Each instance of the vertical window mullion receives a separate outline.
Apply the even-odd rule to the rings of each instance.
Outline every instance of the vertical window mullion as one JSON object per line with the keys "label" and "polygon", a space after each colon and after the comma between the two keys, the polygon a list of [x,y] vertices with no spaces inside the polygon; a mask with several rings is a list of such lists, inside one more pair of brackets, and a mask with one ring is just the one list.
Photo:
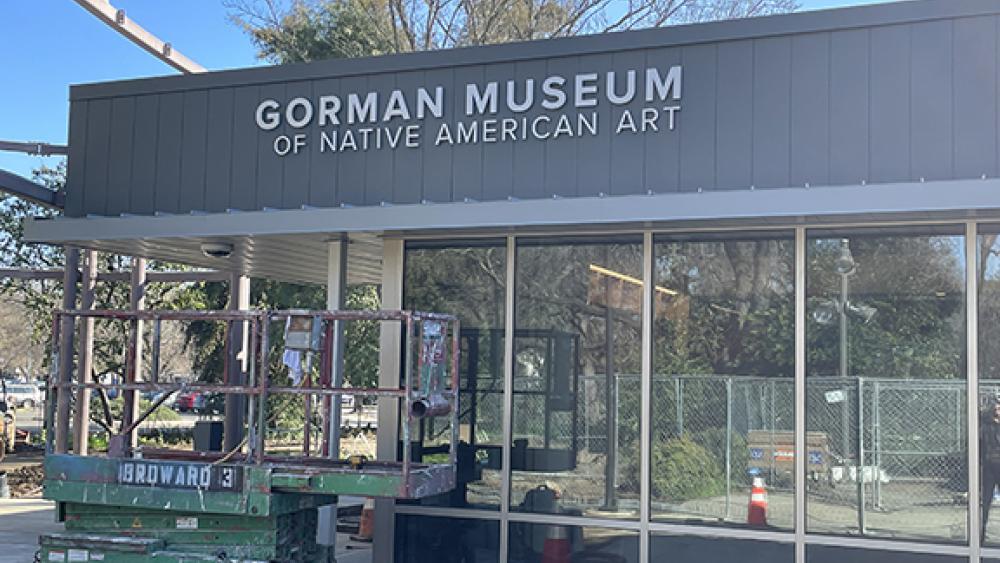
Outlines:
{"label": "vertical window mullion", "polygon": [[970,562],[977,563],[980,559],[980,500],[978,418],[979,375],[978,368],[978,235],[976,222],[969,221],[965,226],[966,296],[966,356],[967,378],[967,435],[968,505],[968,534],[970,550]]}
{"label": "vertical window mullion", "polygon": [[652,418],[651,412],[652,374],[652,352],[653,289],[655,282],[653,275],[653,240],[651,231],[646,231],[643,235],[642,331],[641,335],[642,345],[640,404],[641,411],[640,419],[640,562],[649,563],[649,539],[650,500],[650,478]]}
{"label": "vertical window mullion", "polygon": [[516,253],[516,241],[514,236],[508,236],[506,240],[506,263],[504,347],[503,417],[502,421],[503,431],[501,491],[500,509],[501,513],[500,532],[500,561],[504,563],[508,560],[509,542],[509,527],[510,495],[512,476],[511,451],[512,429],[513,392],[514,318],[514,308]]}
{"label": "vertical window mullion", "polygon": [[805,509],[806,481],[806,413],[805,409],[806,395],[806,229],[798,226],[795,230],[795,289],[795,316],[794,407],[795,475],[794,511],[795,563],[805,563],[805,546],[804,542],[806,521]]}

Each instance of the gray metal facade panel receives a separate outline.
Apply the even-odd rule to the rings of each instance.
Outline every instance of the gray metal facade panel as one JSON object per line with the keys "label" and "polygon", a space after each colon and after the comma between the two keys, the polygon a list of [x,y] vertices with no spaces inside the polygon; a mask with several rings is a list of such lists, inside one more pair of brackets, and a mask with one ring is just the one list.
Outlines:
{"label": "gray metal facade panel", "polygon": [[[282,204],[283,178],[283,170],[287,160],[280,158],[276,158],[273,153],[273,139],[275,135],[266,135],[254,128],[257,147],[257,157],[256,208],[281,208]],[[288,100],[286,84],[269,84],[261,87],[260,92],[260,99]],[[283,119],[281,126],[273,133],[287,135],[293,131]],[[252,119],[252,114],[243,114],[244,119],[248,120]],[[306,155],[299,155],[295,157],[302,161]]]}
{"label": "gray metal facade panel", "polygon": [[64,204],[68,215],[81,215],[85,213],[84,196],[86,185],[84,179],[86,132],[88,101],[73,101],[70,105],[70,110],[68,128],[68,136],[69,142],[67,160],[67,183],[66,196]]}
{"label": "gray metal facade panel", "polygon": [[[513,148],[511,143],[486,143],[486,133],[481,128],[480,133],[480,143],[483,147],[482,178],[483,198],[487,200],[497,200],[510,198],[514,193]],[[484,75],[481,87],[491,82],[498,82],[498,95],[497,112],[488,114],[487,117],[498,122],[504,119],[513,117],[512,112],[505,107],[503,93],[506,89],[506,81],[515,77],[516,68],[514,63],[500,63],[488,65],[484,68]],[[452,93],[456,100],[461,93]]]}
{"label": "gray metal facade panel", "polygon": [[[366,165],[364,152],[358,152],[353,154],[351,158],[339,158],[344,152],[337,155],[338,162],[337,171],[337,186],[338,204],[357,205],[364,205],[366,201]],[[362,93],[368,91],[368,77],[351,77],[340,80],[340,92],[357,92]]]}
{"label": "gray metal facade panel", "polygon": [[[826,30],[692,45],[600,52],[437,68],[233,87],[229,84],[135,97],[129,95],[73,103],[68,214],[138,213],[318,206],[398,204],[433,201],[525,199],[685,191],[834,185],[979,177],[998,174],[997,16],[989,15],[830,31]],[[644,99],[616,107],[601,96],[597,108],[599,134],[540,140],[532,139],[434,146],[438,126],[474,120],[496,119],[499,138],[502,119],[540,116],[539,104],[524,114],[513,113],[504,104],[508,80],[514,80],[521,98],[525,79],[593,72],[603,93],[607,70],[616,70],[620,85],[629,69],[637,70],[637,97],[641,97],[645,66],[665,69],[674,63],[683,65],[683,90],[675,130],[638,133],[614,131],[626,108],[640,127]],[[253,120],[258,102],[271,97],[283,104],[295,96],[341,95],[378,91],[380,112],[394,87],[402,89],[413,102],[416,88],[444,86],[446,118],[421,120],[421,148],[374,148],[320,153],[319,133],[345,129],[311,124],[299,131],[284,123],[274,131],[260,131]],[[464,114],[465,84],[498,83],[498,112],[470,117]],[[126,107],[134,99],[134,145],[128,153],[118,149],[129,126],[118,115],[86,107]],[[304,132],[309,142],[303,154],[274,155],[275,136]],[[309,75],[297,69],[271,69],[272,77]],[[371,126],[405,127],[406,121],[395,118]],[[590,114],[591,108],[566,108],[566,115]],[[119,166],[130,169],[127,187]],[[108,162],[116,165],[109,179]]]}
{"label": "gray metal facade panel", "polygon": [[[450,149],[442,149],[424,152],[421,164],[421,176],[419,180],[423,187],[423,198],[430,201],[437,202],[451,201],[453,198],[452,171],[454,163],[454,151]],[[454,73],[449,69],[434,69],[424,73],[424,80],[426,84],[440,84],[448,91],[454,92]],[[448,116],[443,114],[442,118],[428,117],[427,123],[431,130],[437,130]],[[417,178],[400,177],[400,171],[397,166],[397,189],[403,187],[403,180],[414,182]]]}
{"label": "gray metal facade panel", "polygon": [[[159,113],[160,95],[155,94],[136,97],[136,105],[134,129],[135,146],[133,152],[129,206],[128,211],[134,214],[150,214],[156,210],[156,203],[154,199],[158,158],[157,157],[157,140],[159,124]],[[66,212],[71,213],[68,206]]]}
{"label": "gray metal facade panel", "polygon": [[184,92],[184,106],[182,128],[182,138],[180,180],[180,202],[191,210],[206,211],[206,180],[209,91]]}
{"label": "gray metal facade panel", "polygon": [[[542,192],[548,196],[571,197],[578,195],[578,178],[580,173],[578,144],[575,139],[565,139],[561,143],[542,143],[545,156],[544,169],[544,174],[541,179],[543,187]],[[545,76],[573,76],[580,70],[578,57],[565,57],[545,61],[546,71]]]}
{"label": "gray metal facade panel", "polygon": [[[154,195],[155,211],[173,213],[181,212],[181,180],[180,176],[182,147],[184,93],[169,93],[160,95],[156,141],[156,169]],[[189,210],[188,202],[184,202],[185,212]]]}
{"label": "gray metal facade panel", "polygon": [[910,158],[911,166],[910,179],[940,180],[954,177],[953,100],[954,84],[952,70],[954,63],[953,43],[953,20],[933,21],[911,25],[912,41],[910,83],[911,114],[909,121],[911,125]]}
{"label": "gray metal facade panel", "polygon": [[[644,141],[648,134],[665,138],[675,134],[667,130],[662,130],[658,134],[653,132],[641,133],[644,125],[651,130],[654,125],[647,125],[642,121],[643,103],[641,81],[641,74],[637,73],[636,84],[637,95],[630,103],[620,106],[610,106],[607,120],[603,125],[610,128],[609,134],[613,140],[610,144],[609,187],[608,192],[613,195],[637,194],[646,192],[644,173],[646,160]],[[630,51],[613,54],[613,68],[640,69],[647,67],[647,53],[643,51]],[[634,133],[630,128],[623,128],[621,132],[617,132],[627,109],[632,118],[631,122],[639,131]],[[626,72],[618,72],[616,77],[619,85],[623,89],[626,81]],[[657,67],[662,61],[655,61]],[[623,90],[617,90],[620,95]]]}
{"label": "gray metal facade panel", "polygon": [[790,132],[790,171],[789,186],[827,185],[830,180],[830,113],[831,101],[829,64],[816,64],[816,61],[830,61],[831,34],[826,33],[800,35],[792,38],[791,53],[791,83]]}
{"label": "gray metal facade panel", "polygon": [[[679,191],[693,191],[703,188],[710,188],[716,185],[717,137],[718,105],[718,69],[719,49],[718,45],[702,45],[682,48],[681,63],[685,69],[683,98],[684,106],[681,112],[678,128],[680,146]],[[648,178],[654,192],[665,191],[656,178]]]}
{"label": "gray metal facade panel", "polygon": [[870,182],[893,182],[907,180],[910,176],[911,78],[912,26],[900,25],[872,29],[870,33],[870,121],[869,125],[870,147]]}
{"label": "gray metal facade panel", "polygon": [[[598,121],[603,128],[603,134],[598,136],[586,135],[570,138],[576,144],[578,157],[577,196],[594,196],[611,191],[611,141],[614,125],[611,121],[611,105],[605,102],[592,109],[598,114]],[[613,56],[611,53],[581,56],[578,61],[580,71],[612,68]],[[587,108],[581,108],[581,113],[590,113]],[[552,142],[560,142],[566,139],[560,139]]]}
{"label": "gray metal facade panel", "polygon": [[85,206],[92,213],[106,215],[107,192],[109,173],[109,149],[111,133],[111,115],[112,99],[103,99],[92,101],[88,109],[87,118],[86,141],[84,155],[86,162],[84,173],[84,182],[87,187],[83,194],[83,202]]}
{"label": "gray metal facade panel", "polygon": [[997,78],[998,57],[997,48],[997,18],[970,18],[956,20],[954,26],[954,95],[953,100],[954,122],[954,172],[957,177],[993,176],[997,174],[998,145],[997,140],[998,97]]}
{"label": "gray metal facade panel", "polygon": [[757,187],[788,187],[790,181],[791,77],[791,36],[755,40],[753,52],[753,78],[752,175],[751,184]]}
{"label": "gray metal facade panel", "polygon": [[205,210],[212,212],[223,212],[230,204],[229,199],[233,166],[232,161],[234,142],[233,132],[235,91],[227,88],[210,90],[208,102],[209,111],[207,121],[205,188]]}
{"label": "gray metal facade panel", "polygon": [[754,100],[753,96],[754,70],[754,41],[748,40],[719,44],[718,49],[716,124],[716,137],[717,155],[714,163],[716,180],[714,184],[707,184],[704,189],[726,189],[749,188],[753,181],[753,150]]}
{"label": "gray metal facade panel", "polygon": [[[365,162],[365,178],[362,188],[364,196],[362,201],[366,205],[378,205],[384,202],[393,203],[393,186],[394,164],[396,153],[407,150],[403,145],[405,132],[395,129],[403,125],[400,120],[395,118],[390,122],[377,122],[371,126],[385,125],[400,135],[397,148],[393,150],[379,149],[370,149],[359,152],[356,156]],[[389,94],[397,87],[397,75],[391,74],[370,76],[365,91],[377,91],[379,96],[379,108],[383,107],[387,102]],[[297,166],[298,163],[286,159],[285,166]],[[415,187],[418,196],[421,190],[418,183]],[[381,115],[376,118],[381,121]]]}
{"label": "gray metal facade panel", "polygon": [[[284,209],[297,208],[304,204],[309,202],[310,192],[310,180],[309,173],[316,160],[330,156],[308,150],[301,156],[302,166],[284,166],[280,187],[276,192],[279,196],[276,206]],[[286,88],[286,100],[295,97],[301,97],[312,98],[314,85],[312,81],[289,83]],[[298,131],[288,129],[293,133]]]}
{"label": "gray metal facade panel", "polygon": [[[307,201],[317,207],[332,207],[338,203],[338,188],[337,173],[338,159],[332,155],[327,153],[313,155],[309,172],[309,196]],[[313,92],[336,92],[339,88],[339,79],[327,79],[313,82]]]}
{"label": "gray metal facade panel", "polygon": [[830,83],[830,183],[835,185],[842,184],[857,184],[869,179],[870,143],[869,127],[870,69],[870,32],[866,29],[831,33],[830,61],[829,65]]}
{"label": "gray metal facade panel", "polygon": [[[661,193],[674,192],[680,190],[680,158],[681,144],[679,140],[682,135],[681,130],[684,120],[682,115],[675,122],[675,133],[666,135],[643,135],[643,156],[645,165],[643,171],[642,186],[643,190]],[[667,66],[673,66],[681,63],[681,50],[676,48],[646,50],[646,65],[658,60]]]}
{"label": "gray metal facade panel", "polygon": [[[461,201],[467,198],[480,201],[484,198],[483,185],[483,145],[465,143],[456,145],[451,149],[453,157],[452,162],[452,188],[455,200]],[[453,70],[454,80],[453,96],[464,96],[464,89],[462,85],[469,83],[481,84],[484,77],[484,68],[480,66],[457,68]],[[460,103],[454,103],[445,108],[447,112],[450,108],[452,115],[452,123],[457,123],[465,118],[463,110]]]}
{"label": "gray metal facade panel", "polygon": [[[434,201],[449,201],[450,194],[444,199],[433,199],[427,192],[427,187],[424,183],[424,160],[430,153],[440,151],[422,151],[412,148],[403,148],[392,152],[391,171],[391,181],[388,186],[386,200],[395,203],[416,203],[423,199]],[[396,87],[404,91],[413,91],[418,87],[428,83],[426,73],[422,71],[403,72],[396,76]],[[389,125],[405,127],[406,123],[402,119],[393,118]],[[430,132],[434,130],[429,121],[424,123]]]}
{"label": "gray metal facade panel", "polygon": [[[551,197],[552,193],[547,193],[545,189],[545,168],[547,143],[529,139],[525,141],[520,141],[512,144],[512,168],[511,172],[513,180],[512,195],[521,198],[536,198]],[[524,100],[526,90],[521,84],[527,79],[546,76],[546,66],[545,61],[527,61],[517,63],[515,67],[514,78],[518,83],[516,101],[520,102]],[[511,115],[513,119],[521,120],[525,113]]]}
{"label": "gray metal facade panel", "polygon": [[[230,189],[227,208],[239,210],[251,210],[258,209],[256,196],[257,178],[257,128],[252,119],[233,118],[232,125],[232,167]],[[235,88],[234,101],[234,116],[250,116],[260,101],[260,89],[255,86]]]}
{"label": "gray metal facade panel", "polygon": [[110,163],[105,211],[109,215],[117,215],[129,210],[129,199],[132,186],[132,174],[133,152],[135,145],[133,131],[135,120],[135,110],[136,98],[115,98],[112,103],[111,114],[111,135],[109,143],[109,153]]}

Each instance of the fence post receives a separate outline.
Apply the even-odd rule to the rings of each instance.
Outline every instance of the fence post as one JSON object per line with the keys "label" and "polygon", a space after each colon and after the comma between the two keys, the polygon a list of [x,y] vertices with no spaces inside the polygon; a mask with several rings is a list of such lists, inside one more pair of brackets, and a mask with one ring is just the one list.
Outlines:
{"label": "fence post", "polygon": [[863,408],[864,404],[863,397],[863,378],[857,377],[857,453],[858,453],[856,465],[857,492],[858,508],[858,517],[859,535],[865,535],[865,500],[863,470],[864,472],[864,455],[863,432],[864,421]]}
{"label": "fence post", "polygon": [[881,468],[882,462],[881,427],[881,419],[880,414],[881,408],[880,395],[881,381],[875,381],[873,395],[873,451],[874,456],[873,471],[873,507],[880,509],[882,505],[881,498]]}
{"label": "fence post", "polygon": [[727,402],[726,411],[727,420],[726,425],[726,449],[725,453],[726,463],[726,489],[725,516],[727,520],[730,518],[731,500],[731,462],[732,434],[732,377],[728,377],[726,381],[726,398]]}
{"label": "fence post", "polygon": [[676,415],[677,433],[678,437],[682,436],[684,427],[683,418],[683,402],[682,398],[683,384],[679,376],[675,376],[675,403]]}

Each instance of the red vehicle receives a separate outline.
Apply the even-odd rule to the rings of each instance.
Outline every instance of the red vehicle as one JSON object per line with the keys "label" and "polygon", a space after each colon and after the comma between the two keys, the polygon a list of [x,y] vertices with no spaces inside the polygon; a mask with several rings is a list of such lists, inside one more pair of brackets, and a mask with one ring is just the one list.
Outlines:
{"label": "red vehicle", "polygon": [[186,392],[178,394],[173,403],[173,409],[179,412],[193,412],[198,406],[199,394],[196,392]]}

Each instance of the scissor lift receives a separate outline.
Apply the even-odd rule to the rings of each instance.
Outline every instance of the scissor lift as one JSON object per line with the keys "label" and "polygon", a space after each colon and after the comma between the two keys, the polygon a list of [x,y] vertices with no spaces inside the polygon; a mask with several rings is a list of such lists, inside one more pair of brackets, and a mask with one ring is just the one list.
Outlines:
{"label": "scissor lift", "polygon": [[[59,311],[55,313],[53,343],[57,343],[67,319],[102,319],[127,323],[130,341],[122,382],[54,381],[50,384],[47,416],[47,446],[44,497],[58,502],[58,517],[65,522],[65,532],[40,537],[40,561],[104,561],[110,563],[148,561],[270,561],[315,562],[333,557],[317,544],[317,508],[335,503],[338,495],[417,499],[449,491],[455,486],[458,424],[459,321],[454,316],[408,311]],[[331,424],[343,394],[378,397],[399,407],[403,443],[410,443],[410,432],[420,418],[448,416],[453,430],[446,463],[414,463],[407,448],[403,448],[401,461],[373,461],[357,457],[338,459],[337,428]],[[246,417],[245,437],[230,451],[212,452],[141,447],[136,444],[137,427],[158,407],[179,391],[213,392],[245,398],[245,409],[227,416]],[[233,335],[245,332],[249,359],[241,381],[191,384],[158,381],[161,324],[171,321],[213,321],[227,325],[226,360],[237,362]],[[401,325],[402,385],[386,389],[334,386],[338,323],[377,320]],[[110,389],[122,393],[125,405],[119,422],[104,425],[110,432],[108,452],[83,455],[58,450],[57,444],[68,444],[69,408],[59,409],[58,394],[77,394],[85,388],[105,397]],[[266,440],[270,418],[268,398],[281,395],[301,396],[305,414],[302,451],[293,454],[268,451]],[[297,350],[306,355],[300,381],[292,385],[273,375],[276,349]],[[151,363],[145,378],[137,372],[136,345],[151,333]],[[147,391],[162,393],[144,412],[137,413],[137,393]],[[284,341],[276,348],[271,345],[276,326],[284,329]],[[315,397],[323,417],[321,428],[311,416]],[[318,444],[308,438],[315,433],[321,437]]]}

